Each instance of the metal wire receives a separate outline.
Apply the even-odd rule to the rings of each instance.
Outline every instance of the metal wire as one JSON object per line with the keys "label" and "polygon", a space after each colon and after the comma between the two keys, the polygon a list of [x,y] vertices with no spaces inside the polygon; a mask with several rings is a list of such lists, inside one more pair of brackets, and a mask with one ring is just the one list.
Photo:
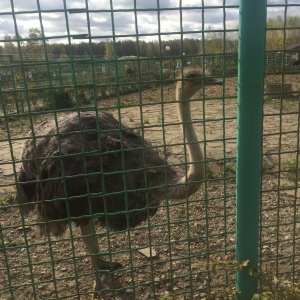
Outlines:
{"label": "metal wire", "polygon": [[[9,0],[0,2],[0,17],[7,23],[9,30],[0,33],[0,252],[0,294],[3,299],[86,299],[92,296],[95,273],[101,273],[98,287],[110,300],[126,296],[131,299],[193,299],[230,298],[235,292],[235,268],[229,263],[235,261],[236,153],[238,58],[237,50],[239,1],[220,0],[213,3],[201,1],[128,1],[125,6],[119,1],[113,0],[98,2],[86,0],[74,3],[64,0],[57,4],[39,0],[26,1]],[[300,96],[299,67],[295,64],[300,58],[299,50],[300,22],[299,15],[300,5],[295,1],[267,1],[264,96],[262,144],[259,237],[259,270],[277,276],[280,284],[296,284],[299,280],[299,219],[298,215],[299,185],[299,100]],[[136,228],[113,233],[108,226],[108,213],[104,213],[107,226],[99,227],[97,220],[103,213],[93,213],[92,202],[109,194],[104,183],[105,173],[101,161],[97,172],[89,173],[89,157],[100,155],[103,146],[99,134],[97,140],[98,149],[89,153],[83,143],[84,135],[98,132],[109,133],[100,129],[101,121],[96,122],[96,129],[85,129],[80,117],[85,112],[109,112],[118,120],[140,134],[143,144],[138,150],[145,152],[146,148],[160,150],[165,164],[169,163],[183,176],[187,174],[189,164],[187,148],[176,113],[174,91],[177,73],[193,63],[198,65],[213,78],[223,79],[223,87],[204,87],[191,101],[193,120],[205,158],[205,179],[200,190],[192,196],[176,201],[165,190],[165,198],[156,214]],[[81,144],[80,153],[72,153],[69,157],[81,157],[84,172],[73,177],[82,179],[86,187],[83,195],[71,197],[67,182],[72,178],[65,167],[62,155],[57,158],[60,168],[63,191],[61,198],[48,201],[65,201],[67,210],[67,232],[57,238],[47,231],[45,237],[39,234],[40,220],[36,220],[36,210],[24,216],[20,200],[21,191],[17,182],[21,163],[27,159],[19,159],[24,143],[29,137],[36,142],[45,137],[34,130],[36,125],[52,121],[56,129],[47,137],[57,138],[58,148],[62,154],[61,136],[59,121],[71,113],[77,113]],[[124,265],[120,271],[111,273],[93,269],[89,257],[97,254],[87,254],[80,230],[72,223],[70,201],[84,195],[88,200],[94,234],[100,245],[100,254],[108,261],[119,261]],[[111,151],[112,155],[122,155],[122,165],[116,173],[122,177],[123,190],[115,193],[124,195],[124,203],[128,211],[131,191],[128,186],[125,160],[128,150],[123,140],[124,127],[113,129],[120,134],[120,150]],[[41,186],[51,179],[42,179],[40,168],[43,161],[54,157],[34,159],[38,175],[34,182]],[[89,180],[93,175],[101,179],[101,193],[90,189]],[[148,186],[147,177],[144,171],[145,187],[135,191],[146,191],[146,201],[149,206],[151,192],[155,187]],[[211,269],[214,261],[223,263],[224,268]],[[166,173],[161,186],[168,186]],[[57,22],[60,26],[59,30],[53,29]],[[263,280],[258,288],[264,290]]]}

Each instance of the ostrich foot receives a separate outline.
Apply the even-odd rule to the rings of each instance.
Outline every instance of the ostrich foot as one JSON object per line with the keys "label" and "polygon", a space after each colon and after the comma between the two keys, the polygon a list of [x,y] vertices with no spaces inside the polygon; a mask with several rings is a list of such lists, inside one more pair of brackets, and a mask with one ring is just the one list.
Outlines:
{"label": "ostrich foot", "polygon": [[90,300],[99,299],[99,292],[97,286],[97,281],[94,281],[93,289],[93,293],[91,298],[92,299]]}
{"label": "ostrich foot", "polygon": [[99,295],[100,295],[99,291],[97,287],[97,283],[95,280],[93,287],[93,293],[91,299],[92,300],[99,299]]}
{"label": "ostrich foot", "polygon": [[[123,268],[122,264],[115,262],[106,261],[101,258],[98,258],[97,261],[98,269],[101,270],[107,270],[114,271]],[[93,290],[92,300],[97,299],[98,299],[100,292],[100,288],[97,283],[101,282],[100,281],[99,274],[97,280],[94,281]],[[109,277],[112,278],[114,277]]]}
{"label": "ostrich foot", "polygon": [[96,292],[97,288],[97,283],[95,282],[94,281],[93,290],[94,291],[92,296],[91,299],[92,300],[99,298],[98,297],[98,292]]}
{"label": "ostrich foot", "polygon": [[97,261],[98,269],[101,270],[109,270],[113,271],[123,268],[122,264],[118,263],[119,262],[114,262],[106,261],[100,258],[98,258]]}

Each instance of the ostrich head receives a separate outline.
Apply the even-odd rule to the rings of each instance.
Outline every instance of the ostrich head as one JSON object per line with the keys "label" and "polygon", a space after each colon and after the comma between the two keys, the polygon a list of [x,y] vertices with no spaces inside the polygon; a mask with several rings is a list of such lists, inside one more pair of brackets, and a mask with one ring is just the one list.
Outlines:
{"label": "ostrich head", "polygon": [[193,96],[199,91],[201,90],[202,86],[217,85],[222,85],[222,81],[216,78],[212,78],[210,72],[206,71],[205,72],[198,66],[191,66],[193,67],[184,68],[180,74],[178,80],[176,88],[178,93],[179,92],[183,94],[177,96],[177,100],[182,99],[180,100],[185,100],[189,99]]}

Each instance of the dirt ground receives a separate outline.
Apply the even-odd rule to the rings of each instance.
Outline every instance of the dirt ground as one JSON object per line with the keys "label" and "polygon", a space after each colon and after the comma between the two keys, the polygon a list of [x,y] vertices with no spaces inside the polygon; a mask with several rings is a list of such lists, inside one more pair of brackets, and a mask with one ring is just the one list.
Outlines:
{"label": "dirt ground", "polygon": [[[133,230],[108,234],[105,229],[98,227],[97,231],[100,248],[111,259],[122,263],[125,268],[113,274],[102,274],[103,293],[98,299],[225,299],[225,286],[234,287],[234,270],[219,270],[215,276],[211,273],[208,263],[214,257],[233,260],[235,256],[235,180],[237,93],[237,83],[235,78],[226,78],[224,88],[220,86],[206,88],[204,97],[199,94],[192,103],[193,119],[210,170],[200,191],[185,201],[165,201],[157,213],[149,222]],[[17,299],[90,299],[94,280],[90,259],[86,254],[79,230],[74,225],[60,238],[40,236],[34,213],[23,219],[14,200],[14,180],[20,164],[12,164],[12,156],[18,159],[29,127],[27,119],[10,123],[9,131],[12,144],[8,143],[7,130],[4,123],[0,124],[1,133],[0,150],[0,202],[0,288],[0,300]],[[282,284],[300,281],[300,240],[299,231],[300,227],[298,183],[294,179],[298,167],[290,170],[298,159],[299,139],[299,96],[298,99],[266,100],[264,104],[263,169],[262,179],[260,231],[260,260],[263,265],[273,265]],[[140,128],[142,123],[145,137],[157,146],[167,145],[170,164],[185,164],[183,141],[175,106],[173,85],[167,85],[160,89],[122,96],[119,101],[112,99],[99,101],[98,105],[112,112],[114,116],[130,127]],[[300,90],[300,76],[286,76],[285,81],[292,83],[294,92]],[[37,123],[54,117],[46,114],[35,118]],[[265,82],[280,82],[281,77],[267,77]],[[151,254],[140,252],[143,248],[152,249]],[[115,108],[120,103],[120,110]],[[164,100],[162,105],[161,94]]]}

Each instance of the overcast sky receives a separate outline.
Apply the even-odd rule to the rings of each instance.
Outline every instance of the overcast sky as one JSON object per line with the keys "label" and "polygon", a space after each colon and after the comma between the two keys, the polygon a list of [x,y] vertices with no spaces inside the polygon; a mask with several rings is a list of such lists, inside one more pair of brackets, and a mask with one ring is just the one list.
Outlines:
{"label": "overcast sky", "polygon": [[[14,21],[11,4],[11,0],[0,0],[0,37],[1,41],[6,34],[15,36],[16,32],[15,25],[18,32],[23,38],[27,37],[29,28],[36,28],[43,29],[46,38],[50,38],[49,42],[65,42],[66,35],[88,34],[90,28],[90,35],[98,39],[102,38],[106,39],[114,34],[119,38],[123,35],[130,35],[133,39],[137,33],[142,35],[155,34],[151,36],[139,36],[144,40],[156,40],[158,32],[162,34],[161,39],[173,39],[180,38],[179,32],[190,32],[183,37],[200,38],[202,34],[198,32],[209,28],[222,30],[238,28],[238,6],[239,0],[225,0],[225,8],[219,7],[223,5],[223,0],[159,0],[159,6],[160,10],[158,14],[157,0],[112,0],[113,7],[110,6],[110,0],[13,0],[16,25]],[[268,0],[269,5],[276,4],[280,6],[269,6],[267,11],[268,17],[280,16],[284,18],[285,12],[289,15],[300,15],[300,7],[290,6],[284,7],[286,0]],[[86,9],[86,1],[90,12],[84,12],[72,14],[68,13],[68,9]],[[299,4],[299,0],[288,0],[288,4]],[[137,11],[134,13],[135,1]],[[179,9],[180,1],[182,9]],[[112,15],[110,9],[114,10]],[[204,3],[204,10],[201,3]],[[182,23],[179,21],[182,16]]]}

